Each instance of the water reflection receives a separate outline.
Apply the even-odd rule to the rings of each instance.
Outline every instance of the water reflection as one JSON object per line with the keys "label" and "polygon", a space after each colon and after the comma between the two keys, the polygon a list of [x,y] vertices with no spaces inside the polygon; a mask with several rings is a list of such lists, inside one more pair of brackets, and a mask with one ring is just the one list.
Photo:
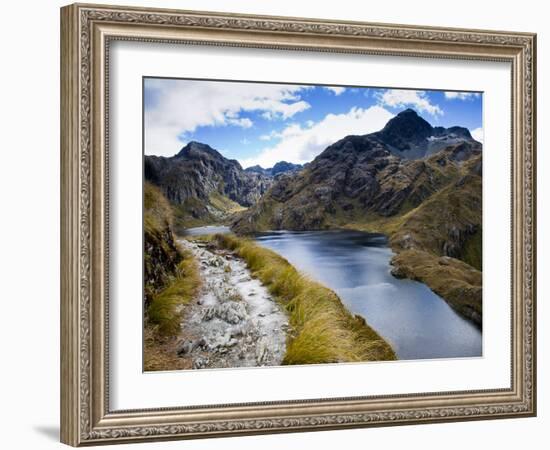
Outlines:
{"label": "water reflection", "polygon": [[321,231],[317,232],[279,232],[263,233],[256,238],[258,243],[279,253],[300,270],[335,290],[350,311],[366,318],[369,324],[389,341],[400,359],[422,359],[448,357],[463,357],[482,356],[481,332],[472,324],[455,313],[448,304],[422,283],[394,278],[390,273],[390,261],[392,254],[383,235],[348,231]]}
{"label": "water reflection", "polygon": [[217,234],[221,234],[230,232],[229,227],[220,225],[212,225],[208,226],[204,226],[191,228],[187,228],[182,235],[196,236],[200,235]]}

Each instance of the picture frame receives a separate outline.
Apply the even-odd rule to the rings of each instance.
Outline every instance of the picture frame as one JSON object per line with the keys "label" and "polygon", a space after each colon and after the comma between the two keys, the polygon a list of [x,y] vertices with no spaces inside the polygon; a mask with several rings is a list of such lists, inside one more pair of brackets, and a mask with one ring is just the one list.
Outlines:
{"label": "picture frame", "polygon": [[[442,28],[221,13],[75,4],[61,8],[61,441],[72,446],[290,432],[532,416],[536,414],[536,35],[530,33]],[[111,390],[110,382],[109,286],[113,281],[109,266],[110,251],[109,188],[111,181],[109,139],[111,129],[109,105],[110,87],[109,78],[110,46],[117,41],[152,43],[164,45],[204,45],[225,48],[246,48],[287,51],[417,58],[423,60],[495,61],[509,64],[511,69],[511,172],[510,177],[511,207],[510,242],[511,246],[510,351],[510,386],[491,389],[400,393],[396,394],[264,401],[115,410],[110,406]]]}

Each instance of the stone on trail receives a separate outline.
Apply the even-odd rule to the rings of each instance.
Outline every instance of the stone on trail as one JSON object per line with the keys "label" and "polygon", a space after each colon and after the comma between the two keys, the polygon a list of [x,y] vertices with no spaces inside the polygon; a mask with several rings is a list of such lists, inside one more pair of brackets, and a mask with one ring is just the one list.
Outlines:
{"label": "stone on trail", "polygon": [[205,357],[198,357],[194,359],[193,364],[193,369],[200,369],[205,368],[208,364],[209,363],[209,359]]}
{"label": "stone on trail", "polygon": [[177,356],[189,358],[193,369],[232,367],[279,365],[284,355],[286,334],[282,328],[289,323],[283,310],[279,307],[264,285],[253,278],[244,261],[237,256],[219,250],[212,246],[196,246],[186,241],[181,241],[182,245],[192,251],[200,265],[200,271],[203,282],[198,298],[192,303],[182,322],[182,335],[186,338],[176,346]]}
{"label": "stone on trail", "polygon": [[215,306],[209,307],[206,309],[203,315],[203,320],[208,321],[214,318],[218,318],[226,322],[233,324],[237,324],[243,320],[248,316],[245,305],[241,303],[233,302],[227,302]]}

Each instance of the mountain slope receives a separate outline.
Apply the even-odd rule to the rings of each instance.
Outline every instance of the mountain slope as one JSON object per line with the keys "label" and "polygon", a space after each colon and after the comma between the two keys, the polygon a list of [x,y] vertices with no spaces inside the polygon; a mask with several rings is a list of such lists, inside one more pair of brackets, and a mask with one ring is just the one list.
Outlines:
{"label": "mountain slope", "polygon": [[480,144],[463,143],[454,145],[425,159],[413,160],[399,158],[377,139],[368,136],[349,136],[330,146],[303,170],[299,174],[280,175],[260,202],[239,217],[234,223],[235,232],[246,233],[274,229],[308,230],[340,227],[350,223],[370,221],[379,217],[388,217],[404,213],[416,207],[433,194],[445,186],[458,176],[462,160],[480,154],[481,150]]}
{"label": "mountain slope", "polygon": [[284,173],[300,171],[304,166],[300,164],[295,164],[284,161],[278,161],[273,167],[265,169],[258,165],[252,166],[244,170],[247,172],[253,172],[262,174],[267,176],[274,177],[280,174]]}
{"label": "mountain slope", "polygon": [[393,153],[403,158],[412,159],[422,158],[430,155],[450,146],[466,142],[472,144],[476,143],[467,128],[456,126],[448,128],[440,127],[434,127],[421,117],[412,109],[406,109],[390,120],[381,131],[373,133],[369,136],[376,138],[382,143]]}
{"label": "mountain slope", "polygon": [[273,183],[271,177],[252,172],[245,172],[237,161],[228,159],[207,145],[196,142],[190,142],[176,155],[172,157],[145,156],[144,167],[145,179],[160,188],[168,200],[174,205],[176,226],[183,227],[225,221],[230,214],[255,204]]}
{"label": "mountain slope", "polygon": [[481,326],[481,158],[482,145],[472,138],[468,130],[460,127],[433,127],[411,110],[406,110],[395,117],[379,132],[363,136],[348,136],[328,147],[300,172],[280,175],[259,202],[237,217],[232,226],[234,231],[245,234],[274,229],[304,230],[338,228],[345,227],[386,233],[389,237],[392,249],[398,254],[393,259],[395,275],[422,280],[464,316]]}
{"label": "mountain slope", "polygon": [[144,285],[145,307],[149,306],[154,294],[164,287],[176,271],[177,266],[181,259],[181,255],[176,246],[172,231],[173,218],[170,206],[158,188],[146,182],[144,186]]}

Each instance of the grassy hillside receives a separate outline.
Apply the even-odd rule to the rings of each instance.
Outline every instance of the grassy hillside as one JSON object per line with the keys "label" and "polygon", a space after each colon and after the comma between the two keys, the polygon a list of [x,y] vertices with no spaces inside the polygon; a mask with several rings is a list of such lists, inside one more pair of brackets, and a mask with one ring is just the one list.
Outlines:
{"label": "grassy hillside", "polygon": [[175,272],[181,257],[174,241],[172,228],[173,224],[173,216],[171,206],[158,188],[146,182],[144,186],[144,280],[145,304],[149,305],[153,295],[164,287],[170,278]]}
{"label": "grassy hillside", "polygon": [[186,228],[217,224],[229,223],[233,215],[246,210],[246,208],[217,192],[213,192],[209,197],[208,201],[202,201],[196,198],[188,198],[181,204],[172,204],[171,206],[173,213],[173,229],[176,234],[181,235]]}
{"label": "grassy hillside", "polygon": [[[481,154],[475,154],[465,161],[456,159],[462,147],[456,145],[423,160],[399,162],[390,157],[377,162],[383,167],[372,172],[375,176],[364,179],[352,172],[357,168],[351,163],[329,178],[326,167],[333,169],[331,165],[318,165],[323,171],[321,177],[306,168],[299,177],[288,177],[280,179],[257,205],[240,215],[232,227],[235,232],[243,234],[276,229],[289,229],[294,230],[347,228],[387,234],[392,250],[398,254],[393,261],[395,275],[423,281],[461,314],[481,327],[482,319],[481,263],[482,259],[482,195]],[[369,179],[373,185],[359,196],[350,190],[356,178],[360,180],[357,186],[368,186]],[[368,172],[368,164],[361,174]]]}
{"label": "grassy hillside", "polygon": [[159,189],[149,183],[145,183],[144,190],[144,298],[145,307],[144,328],[144,370],[154,370],[164,367],[177,367],[178,362],[170,348],[178,331],[181,318],[181,307],[190,301],[197,291],[200,283],[197,266],[191,254],[180,251],[174,240],[172,208]]}
{"label": "grassy hillside", "polygon": [[382,232],[390,236],[390,245],[397,254],[392,261],[394,275],[422,281],[445,300],[462,315],[471,320],[480,327],[482,323],[482,275],[481,271],[482,253],[482,216],[482,180],[478,172],[482,157],[478,157],[464,165],[452,182],[417,207],[403,214],[388,218],[378,217],[363,223],[354,223],[347,226],[368,231]]}
{"label": "grassy hillside", "polygon": [[363,319],[348,312],[337,295],[331,290],[322,285],[307,278],[301,274],[286,260],[274,252],[259,246],[250,240],[232,235],[216,235],[215,240],[218,245],[236,252],[247,264],[254,276],[258,277],[284,307],[289,315],[289,321],[292,328],[287,344],[287,349],[283,364],[306,364],[367,361],[394,360],[396,356],[390,345],[371,328]]}

